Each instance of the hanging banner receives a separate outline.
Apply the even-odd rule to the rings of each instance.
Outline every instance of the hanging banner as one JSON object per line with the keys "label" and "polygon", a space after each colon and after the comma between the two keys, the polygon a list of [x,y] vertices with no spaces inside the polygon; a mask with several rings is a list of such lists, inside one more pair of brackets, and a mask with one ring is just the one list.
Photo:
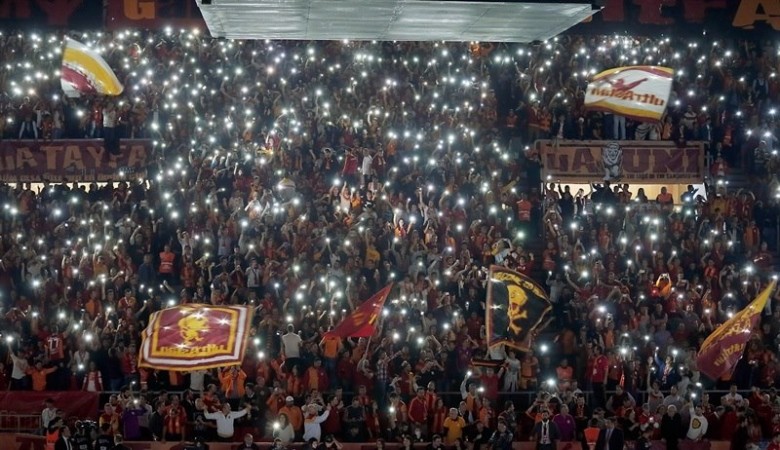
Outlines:
{"label": "hanging banner", "polygon": [[37,29],[43,27],[89,30],[100,29],[103,22],[103,0],[0,0],[0,25],[7,29],[17,30],[27,28],[33,28]]}
{"label": "hanging banner", "polygon": [[160,29],[167,27],[175,29],[185,29],[197,28],[205,30],[206,26],[195,0],[106,0],[106,14],[105,27],[110,30],[115,30],[129,28]]}
{"label": "hanging banner", "polygon": [[103,140],[8,140],[0,142],[0,182],[93,182],[114,181],[126,178],[145,176],[147,164],[152,151],[152,142],[148,140],[121,140],[120,145],[120,153],[115,156],[105,151]]}
{"label": "hanging banner", "polygon": [[639,121],[660,121],[666,109],[671,91],[673,79],[673,70],[665,67],[647,66],[630,66],[610,69],[593,76],[587,86],[584,104],[588,110],[604,111],[624,116]]}
{"label": "hanging banner", "polygon": [[246,306],[223,306],[183,305],[162,310],[152,314],[148,326],[142,333],[141,351],[139,357],[139,366],[163,370],[182,371],[206,369],[242,364],[254,308]]}
{"label": "hanging banner", "polygon": [[[658,36],[662,34],[697,36],[704,40],[737,34],[754,37],[760,34],[770,35],[780,30],[780,1],[774,0],[605,0],[603,9],[584,22],[569,29],[566,34],[591,34],[606,35],[615,34],[635,36]],[[708,36],[702,36],[703,32],[707,32]]]}
{"label": "hanging banner", "polygon": [[[93,419],[97,418],[100,406],[98,393],[82,391],[60,391],[56,392],[50,391],[41,392],[29,391],[0,391],[0,404],[4,405],[3,410],[11,411],[15,414],[27,414],[40,415],[45,399],[52,399],[56,408],[62,410],[64,417],[77,417],[83,419]],[[3,428],[10,427],[9,423],[3,423]]]}
{"label": "hanging banner", "polygon": [[588,183],[600,180],[618,181],[629,183],[664,183],[693,184],[702,183],[705,177],[704,152],[703,143],[691,142],[681,147],[670,141],[583,141],[561,140],[556,142],[548,140],[540,140],[535,143],[535,149],[541,156],[543,168],[542,173],[545,180],[568,183]]}

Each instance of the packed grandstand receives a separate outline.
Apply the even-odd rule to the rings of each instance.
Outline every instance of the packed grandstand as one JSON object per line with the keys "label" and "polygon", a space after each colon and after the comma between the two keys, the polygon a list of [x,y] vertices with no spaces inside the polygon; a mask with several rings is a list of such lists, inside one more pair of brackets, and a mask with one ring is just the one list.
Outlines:
{"label": "packed grandstand", "polygon": [[[148,139],[151,151],[141,171],[116,170],[115,180],[88,186],[54,180],[0,186],[0,298],[2,302],[3,390],[104,392],[106,405],[89,417],[63,417],[67,423],[95,421],[105,435],[124,435],[124,440],[243,440],[245,432],[277,446],[316,438],[332,449],[340,442],[440,443],[458,448],[509,449],[513,441],[542,440],[588,443],[600,427],[616,425],[629,441],[734,441],[761,445],[780,433],[780,398],[774,388],[778,375],[780,291],[773,293],[733,375],[712,381],[697,371],[696,352],[707,335],[746,305],[776,277],[780,204],[776,110],[780,105],[776,43],[566,35],[535,45],[446,43],[228,41],[211,39],[192,30],[79,33],[72,36],[100,50],[127,89],[121,97],[63,97],[59,82],[61,34],[0,34],[0,139],[9,140]],[[538,140],[623,140],[705,144],[709,171],[703,185],[651,195],[622,181],[612,186],[599,180],[577,192],[564,182],[546,178],[534,142]],[[179,373],[137,367],[140,336],[151,313],[177,304],[256,305],[248,351],[241,366]],[[485,290],[489,266],[496,264],[527,274],[548,290],[553,307],[550,324],[533,336],[529,353],[485,346]],[[649,125],[583,109],[587,78],[604,69],[627,64],[662,64],[676,69],[671,103],[661,124]],[[325,331],[391,281],[395,287],[385,306],[379,333],[370,339],[322,340]],[[41,420],[44,434],[48,429],[62,405],[48,404]],[[474,366],[475,358],[502,362],[496,366]],[[558,431],[548,437],[547,416]],[[674,286],[674,296],[661,293],[665,285]]]}

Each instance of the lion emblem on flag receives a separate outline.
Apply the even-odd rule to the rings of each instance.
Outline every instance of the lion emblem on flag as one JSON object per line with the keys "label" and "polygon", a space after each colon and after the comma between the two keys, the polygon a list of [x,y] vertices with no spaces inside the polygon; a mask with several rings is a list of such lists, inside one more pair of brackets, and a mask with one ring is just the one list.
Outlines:
{"label": "lion emblem on flag", "polygon": [[201,314],[187,314],[178,321],[178,325],[180,330],[180,335],[182,339],[182,344],[189,346],[203,339],[201,333],[208,331],[208,319]]}
{"label": "lion emblem on flag", "polygon": [[606,181],[619,180],[622,176],[622,164],[623,152],[622,148],[618,142],[610,142],[602,148],[602,163],[604,170],[604,180]]}

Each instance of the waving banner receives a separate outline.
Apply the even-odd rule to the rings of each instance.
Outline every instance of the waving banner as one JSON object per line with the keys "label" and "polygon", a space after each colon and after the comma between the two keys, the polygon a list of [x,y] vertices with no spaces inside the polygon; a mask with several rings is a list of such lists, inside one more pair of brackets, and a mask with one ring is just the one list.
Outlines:
{"label": "waving banner", "polygon": [[672,85],[673,70],[669,68],[649,66],[630,66],[606,70],[594,76],[588,84],[584,104],[587,109],[609,112],[641,121],[659,121],[663,115],[667,105],[671,91]]}
{"label": "waving banner", "polygon": [[743,353],[746,345],[751,336],[752,330],[759,322],[761,313],[776,286],[776,281],[774,281],[746,307],[716,329],[703,343],[698,353],[697,364],[700,371],[714,380],[732,372]]}
{"label": "waving banner", "polygon": [[546,317],[553,308],[547,294],[536,282],[522,274],[500,266],[492,266],[490,271],[486,309],[486,316],[487,346],[491,347],[502,344],[524,351],[528,351],[534,334],[542,329],[546,324]]}
{"label": "waving banner", "polygon": [[61,69],[61,85],[66,97],[78,97],[83,94],[96,93],[101,95],[116,96],[120,95],[124,89],[113,71],[98,52],[75,40],[67,39]]}
{"label": "waving banner", "polygon": [[345,318],[329,332],[325,334],[324,338],[335,337],[341,338],[354,337],[371,337],[374,333],[378,322],[381,315],[384,304],[391,290],[393,285],[391,284],[381,290],[354,310],[350,315]]}
{"label": "waving banner", "polygon": [[223,306],[183,305],[156,312],[151,316],[149,324],[142,334],[141,351],[139,357],[139,366],[157,369],[176,371],[183,371],[221,367],[240,364],[243,359],[254,308],[245,306]]}

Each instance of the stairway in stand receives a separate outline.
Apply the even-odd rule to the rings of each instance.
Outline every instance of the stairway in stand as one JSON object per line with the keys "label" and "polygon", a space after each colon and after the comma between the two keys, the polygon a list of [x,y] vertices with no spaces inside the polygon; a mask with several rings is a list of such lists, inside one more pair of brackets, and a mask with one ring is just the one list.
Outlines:
{"label": "stairway in stand", "polygon": [[735,193],[741,189],[746,190],[752,190],[752,182],[750,176],[741,168],[730,168],[728,174],[728,181],[726,185],[729,192]]}

